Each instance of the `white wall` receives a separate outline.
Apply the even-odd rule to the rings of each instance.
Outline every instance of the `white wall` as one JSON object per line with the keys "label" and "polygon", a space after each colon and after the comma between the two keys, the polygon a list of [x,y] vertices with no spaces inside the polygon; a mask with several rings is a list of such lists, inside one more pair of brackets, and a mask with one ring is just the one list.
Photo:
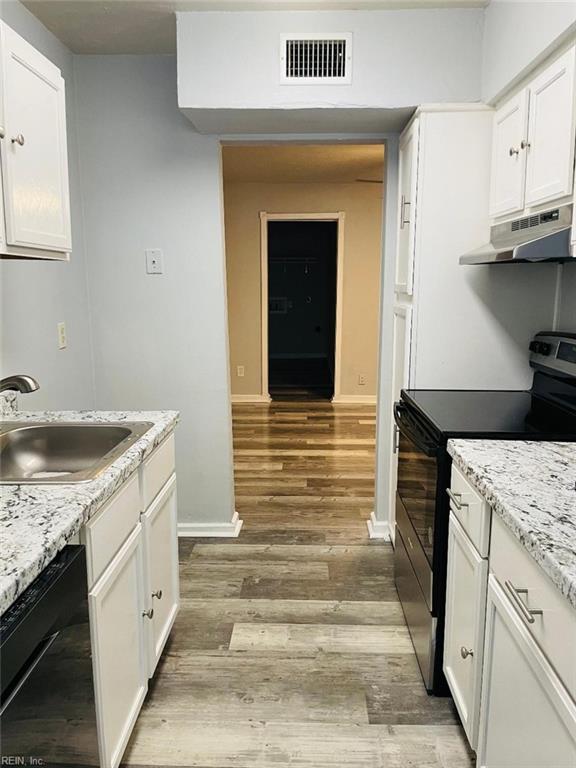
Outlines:
{"label": "white wall", "polygon": [[[20,2],[1,0],[0,17],[59,67],[66,82],[67,124],[71,197],[73,251],[71,263],[12,260],[0,260],[1,299],[1,374],[26,373],[36,376],[41,386],[38,392],[21,397],[20,402],[23,408],[91,408],[94,402],[89,319],[86,285],[86,264],[81,210],[79,202],[79,180],[72,55]],[[66,321],[68,344],[67,350],[57,350],[57,324]]]}
{"label": "white wall", "polygon": [[[417,105],[422,102],[469,101],[479,100],[482,26],[483,13],[481,9],[455,10],[437,10],[357,12],[353,11],[299,12],[207,12],[178,14],[178,94],[180,106],[190,108],[300,108],[305,106],[332,107],[394,108]],[[309,86],[281,85],[279,79],[280,33],[317,32],[353,32],[353,85]]]}
{"label": "white wall", "polygon": [[576,0],[525,0],[518,2],[511,0],[493,0],[485,10],[485,17],[482,62],[482,99],[487,102],[494,102],[502,91],[521,78],[526,71],[531,68],[535,59],[544,57],[562,36],[576,33]]}
{"label": "white wall", "polygon": [[[82,189],[89,263],[89,282],[93,324],[97,407],[136,409],[175,408],[181,411],[181,423],[177,431],[177,463],[180,522],[229,522],[233,513],[233,487],[224,252],[221,207],[220,149],[218,139],[198,136],[176,105],[176,60],[169,56],[82,56],[75,59],[80,138],[82,149]],[[145,248],[160,248],[164,251],[165,274],[152,276],[145,274]]]}

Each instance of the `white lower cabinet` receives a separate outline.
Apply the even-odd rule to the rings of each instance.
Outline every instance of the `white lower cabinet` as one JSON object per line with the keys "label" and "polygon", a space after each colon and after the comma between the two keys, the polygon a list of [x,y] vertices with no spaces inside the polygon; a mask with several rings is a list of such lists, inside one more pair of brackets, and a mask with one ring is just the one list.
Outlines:
{"label": "white lower cabinet", "polygon": [[576,686],[576,613],[502,519],[494,513],[465,476],[453,466],[451,478],[444,661],[444,671],[471,747],[477,750],[477,768],[576,768],[576,702],[573,696]]}
{"label": "white lower cabinet", "polygon": [[90,620],[101,767],[115,768],[119,763],[146,693],[148,676],[142,630],[143,618],[143,576],[142,529],[139,523],[89,593]]}
{"label": "white lower cabinet", "polygon": [[486,635],[478,760],[478,768],[574,768],[576,764],[576,705],[559,679],[551,665],[529,633],[512,602],[492,574],[489,579]]}
{"label": "white lower cabinet", "polygon": [[148,613],[146,625],[147,636],[148,676],[152,677],[161,654],[177,614],[179,605],[179,593],[177,531],[176,476],[172,476],[146,512],[142,516],[147,597],[146,604]]}
{"label": "white lower cabinet", "polygon": [[488,561],[480,556],[453,513],[450,516],[448,554],[446,621],[444,655],[444,671],[464,728],[472,748],[476,749],[479,714],[485,617],[486,592],[488,573]]}
{"label": "white lower cabinet", "polygon": [[[99,511],[84,525],[80,537],[87,550],[90,621],[100,761],[100,768],[115,768],[119,765],[148,688],[148,679],[152,677],[179,608],[176,484],[174,465],[173,436],[169,436],[135,472],[131,475]],[[152,501],[143,492],[145,488],[157,490]]]}

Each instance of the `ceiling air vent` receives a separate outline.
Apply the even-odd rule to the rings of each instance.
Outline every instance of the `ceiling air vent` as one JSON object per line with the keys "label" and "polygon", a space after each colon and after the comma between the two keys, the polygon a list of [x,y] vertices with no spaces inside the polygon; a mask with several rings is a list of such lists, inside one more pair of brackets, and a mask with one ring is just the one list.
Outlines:
{"label": "ceiling air vent", "polygon": [[282,35],[280,50],[281,82],[288,84],[351,84],[352,49],[352,35],[348,33],[322,34],[313,33],[307,34]]}

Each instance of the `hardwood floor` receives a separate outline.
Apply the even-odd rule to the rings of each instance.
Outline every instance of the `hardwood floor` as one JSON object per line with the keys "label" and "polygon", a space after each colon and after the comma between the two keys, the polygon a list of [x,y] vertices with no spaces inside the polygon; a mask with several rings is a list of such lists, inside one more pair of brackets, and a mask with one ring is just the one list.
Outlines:
{"label": "hardwood floor", "polygon": [[276,402],[269,406],[238,406],[234,408],[234,440],[237,507],[245,525],[238,540],[180,539],[182,608],[125,755],[125,765],[212,768],[357,768],[468,768],[474,764],[450,699],[431,698],[425,693],[394,586],[392,550],[388,543],[368,540],[366,521],[373,507],[375,409],[363,406],[334,406],[325,402]]}

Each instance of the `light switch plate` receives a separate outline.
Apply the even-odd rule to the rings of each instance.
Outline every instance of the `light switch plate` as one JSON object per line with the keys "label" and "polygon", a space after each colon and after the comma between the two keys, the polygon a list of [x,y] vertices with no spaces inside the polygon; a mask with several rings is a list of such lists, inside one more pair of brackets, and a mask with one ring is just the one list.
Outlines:
{"label": "light switch plate", "polygon": [[244,377],[245,373],[245,367],[242,365],[238,365],[237,368],[237,376],[240,377]]}
{"label": "light switch plate", "polygon": [[67,342],[66,327],[64,322],[59,322],[57,326],[58,336],[58,347],[61,351],[67,347]]}
{"label": "light switch plate", "polygon": [[145,251],[146,259],[146,270],[148,274],[163,274],[163,254],[161,249],[148,249]]}

